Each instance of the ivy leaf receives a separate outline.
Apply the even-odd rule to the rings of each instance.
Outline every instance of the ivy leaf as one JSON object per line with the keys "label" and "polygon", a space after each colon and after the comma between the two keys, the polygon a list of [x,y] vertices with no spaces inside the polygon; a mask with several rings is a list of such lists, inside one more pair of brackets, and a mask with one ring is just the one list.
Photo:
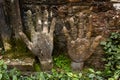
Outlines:
{"label": "ivy leaf", "polygon": [[4,63],[4,61],[2,60],[0,60],[0,65],[3,65]]}
{"label": "ivy leaf", "polygon": [[2,79],[2,74],[0,74],[0,80]]}
{"label": "ivy leaf", "polygon": [[100,45],[104,45],[103,46],[107,44],[107,42],[106,41],[102,41],[100,44]]}
{"label": "ivy leaf", "polygon": [[115,56],[117,60],[120,60],[120,54],[116,54]]}
{"label": "ivy leaf", "polygon": [[111,52],[113,50],[110,48],[109,47],[108,52]]}
{"label": "ivy leaf", "polygon": [[108,78],[108,80],[116,80],[113,78]]}
{"label": "ivy leaf", "polygon": [[82,76],[82,73],[79,73],[79,78],[83,77]]}
{"label": "ivy leaf", "polygon": [[37,74],[38,80],[45,80],[45,77],[42,71],[40,74],[39,72],[38,76]]}
{"label": "ivy leaf", "polygon": [[93,73],[96,72],[94,70],[90,68],[89,71]]}
{"label": "ivy leaf", "polygon": [[91,74],[90,73],[89,78],[94,78],[95,76],[95,74]]}
{"label": "ivy leaf", "polygon": [[18,80],[16,75],[13,75],[13,80]]}
{"label": "ivy leaf", "polygon": [[118,45],[119,50],[120,49],[120,45]]}
{"label": "ivy leaf", "polygon": [[73,75],[73,73],[69,72],[66,74],[70,77],[74,76]]}
{"label": "ivy leaf", "polygon": [[72,78],[72,80],[80,80],[77,78]]}
{"label": "ivy leaf", "polygon": [[120,69],[120,65],[119,64],[115,66],[117,67],[115,68]]}
{"label": "ivy leaf", "polygon": [[97,74],[99,75],[103,73],[100,71],[96,71],[96,75]]}
{"label": "ivy leaf", "polygon": [[109,41],[106,46],[109,47],[112,45],[111,41],[110,43]]}
{"label": "ivy leaf", "polygon": [[120,74],[120,70],[116,70],[118,71],[115,71],[114,78],[116,80],[119,78]]}
{"label": "ivy leaf", "polygon": [[7,68],[7,65],[3,65],[3,67],[6,71]]}

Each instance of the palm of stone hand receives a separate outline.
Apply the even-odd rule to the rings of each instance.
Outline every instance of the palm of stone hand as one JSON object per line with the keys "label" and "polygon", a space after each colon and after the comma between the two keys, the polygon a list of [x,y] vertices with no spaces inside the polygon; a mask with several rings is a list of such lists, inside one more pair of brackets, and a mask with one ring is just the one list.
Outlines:
{"label": "palm of stone hand", "polygon": [[[77,28],[74,20],[72,17],[68,19],[68,23],[69,22],[71,27],[71,31],[68,31],[65,26],[63,29],[63,30],[67,38],[68,45],[67,43],[68,51],[68,53],[70,57],[73,61],[78,63],[79,62],[83,62],[89,58],[95,50],[99,43],[102,37],[103,36],[96,36],[92,41],[91,36],[92,30],[91,15],[89,18],[89,25],[88,30],[85,31],[87,31],[86,34],[87,35],[85,35],[84,30],[85,29],[84,26],[84,20],[85,22],[83,14],[80,14],[79,17],[80,21],[79,19],[78,27]],[[77,31],[76,34],[72,34],[76,32],[73,31]],[[84,34],[85,36],[84,38]],[[72,38],[73,37],[75,38]]]}
{"label": "palm of stone hand", "polygon": [[51,24],[48,24],[48,12],[49,11],[45,10],[44,11],[41,15],[40,12],[37,11],[35,15],[36,15],[36,23],[34,27],[32,19],[32,14],[30,10],[28,10],[27,13],[27,18],[28,16],[27,23],[28,25],[30,30],[31,36],[30,35],[31,40],[29,40],[25,34],[21,31],[19,33],[21,37],[26,44],[27,46],[31,51],[31,52],[39,58],[43,71],[45,69],[51,69],[52,65],[51,67],[52,62],[52,58],[53,42],[53,35],[55,23],[55,18],[52,18]]}

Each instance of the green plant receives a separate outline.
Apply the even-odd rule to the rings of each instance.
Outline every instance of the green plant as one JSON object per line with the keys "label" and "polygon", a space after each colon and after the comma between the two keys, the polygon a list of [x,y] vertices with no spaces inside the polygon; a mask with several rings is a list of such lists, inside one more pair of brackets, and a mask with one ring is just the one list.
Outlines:
{"label": "green plant", "polygon": [[68,56],[62,54],[57,57],[55,56],[53,60],[54,60],[54,65],[58,68],[62,69],[66,71],[71,71],[71,69],[70,65],[71,61],[68,57]]}
{"label": "green plant", "polygon": [[117,80],[120,76],[120,33],[112,33],[109,38],[105,41],[101,42],[101,46],[102,45],[105,52],[105,58],[103,60],[107,63],[105,65],[105,69],[103,73],[106,78],[109,78],[109,80]]}
{"label": "green plant", "polygon": [[9,76],[8,76],[6,71],[7,67],[4,63],[4,61],[2,59],[0,62],[0,80],[6,80],[4,79],[9,80]]}
{"label": "green plant", "polygon": [[98,71],[94,71],[93,69],[88,69],[87,71],[78,73],[74,73],[69,71],[70,72],[66,71],[62,71],[58,72],[57,70],[53,69],[52,68],[52,72],[49,74],[45,72],[37,72],[36,74],[32,75],[24,76],[16,69],[12,69],[9,71],[7,70],[7,66],[5,65],[3,60],[0,60],[0,80],[105,80],[100,76],[98,76],[102,73]]}
{"label": "green plant", "polygon": [[15,70],[15,68],[9,71],[7,69],[7,64],[6,66],[3,60],[0,60],[0,80],[17,80],[17,78],[20,74],[19,70],[18,72],[16,68]]}
{"label": "green plant", "polygon": [[91,80],[96,80],[94,79],[101,80],[105,80],[105,78],[101,75],[103,74],[102,71],[95,71],[94,69],[90,68],[88,70],[88,76],[90,79]]}

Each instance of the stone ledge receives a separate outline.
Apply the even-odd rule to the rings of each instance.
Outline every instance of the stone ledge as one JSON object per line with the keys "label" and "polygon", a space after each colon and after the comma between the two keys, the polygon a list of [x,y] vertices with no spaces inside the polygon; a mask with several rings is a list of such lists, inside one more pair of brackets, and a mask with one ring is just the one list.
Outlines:
{"label": "stone ledge", "polygon": [[111,0],[111,2],[120,2],[120,0]]}
{"label": "stone ledge", "polygon": [[8,69],[10,69],[17,68],[18,70],[23,71],[34,71],[34,67],[35,59],[31,58],[26,58],[22,59],[3,59],[5,63],[6,65],[7,63]]}

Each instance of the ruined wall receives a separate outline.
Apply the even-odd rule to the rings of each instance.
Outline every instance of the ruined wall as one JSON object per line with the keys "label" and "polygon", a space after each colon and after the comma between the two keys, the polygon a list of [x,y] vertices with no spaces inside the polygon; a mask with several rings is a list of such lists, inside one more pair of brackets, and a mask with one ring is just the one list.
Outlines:
{"label": "ruined wall", "polygon": [[[77,20],[79,20],[79,14],[84,14],[84,18],[85,22],[84,25],[84,29],[83,29],[85,34],[87,33],[89,26],[88,27],[89,20],[88,20],[90,15],[92,15],[92,26],[93,26],[91,31],[92,31],[91,35],[92,37],[90,38],[93,38],[99,35],[102,35],[104,40],[108,37],[111,32],[116,32],[120,31],[120,12],[119,10],[115,10],[114,6],[113,8],[113,3],[109,2],[109,0],[102,1],[96,2],[92,1],[94,2],[89,1],[89,2],[86,1],[83,5],[82,1],[78,3],[75,3],[74,4],[74,0],[70,0],[72,3],[65,5],[67,3],[64,3],[65,1],[55,2],[53,4],[52,0],[48,5],[48,3],[42,4],[45,2],[33,1],[29,1],[25,0],[22,2],[26,4],[27,5],[23,5],[22,8],[27,11],[29,9],[31,9],[32,12],[35,13],[35,6],[38,5],[44,8],[45,6],[50,10],[53,12],[53,16],[55,16],[57,18],[55,30],[54,43],[54,54],[67,53],[67,44],[66,38],[63,31],[63,27],[66,26],[68,30],[72,30],[70,29],[76,27],[74,26],[70,26],[69,22],[66,21],[68,17],[72,17]],[[86,61],[86,65],[91,65],[97,68],[100,68],[100,65],[102,68],[103,62],[101,61],[101,57],[105,56],[103,55],[104,53],[100,46],[99,46],[90,58]],[[33,5],[28,5],[31,4],[34,3]],[[76,20],[76,25],[78,24]],[[77,32],[76,30],[75,34],[75,36]],[[65,2],[70,2],[68,1],[66,0],[67,1]],[[76,2],[77,2],[77,0],[75,1]],[[59,6],[58,4],[59,2]],[[35,4],[36,3],[38,4]]]}
{"label": "ruined wall", "polygon": [[[93,35],[94,33],[93,37],[94,35],[98,35],[101,34],[99,35],[105,34],[103,35],[104,39],[102,40],[105,40],[108,36],[109,38],[110,33],[115,32],[120,32],[120,14],[119,10],[115,11],[117,10],[109,10],[105,12],[103,12],[93,13],[93,21],[94,19],[93,24],[94,28]],[[103,66],[104,62],[100,59],[103,57],[104,57],[104,52],[103,52],[101,47],[99,46],[91,57],[86,63],[87,65],[91,65],[95,67],[96,68],[103,68],[104,64]]]}
{"label": "ruined wall", "polygon": [[[71,15],[76,18],[76,14],[79,13],[81,13],[85,14],[86,18],[85,17],[86,23],[84,24],[88,24],[88,22],[87,21],[89,16],[92,15],[92,19],[93,21],[92,26],[93,24],[92,33],[92,37],[94,38],[95,36],[102,35],[103,37],[102,41],[103,40],[105,40],[108,36],[109,38],[110,33],[115,32],[120,32],[120,12],[119,10],[115,10],[113,6],[110,4],[111,6],[108,7],[108,5],[103,6],[99,5],[100,6],[91,7],[92,9],[90,12],[90,7],[88,6],[79,6],[75,7],[77,6],[72,7],[73,11],[73,12],[69,13],[67,14],[70,15]],[[90,65],[95,67],[96,68],[103,68],[104,64],[104,63],[101,59],[103,56],[104,58],[104,53],[101,47],[99,45],[96,50],[93,54],[86,62],[86,66],[90,66]],[[56,34],[55,32],[56,36],[54,37],[58,37],[57,40],[56,44],[55,42],[56,49],[60,50],[62,52],[64,52],[66,50],[67,50],[65,46],[67,45],[63,43],[66,43],[66,41],[64,37],[64,35],[61,28],[59,28],[63,26],[60,26],[60,22],[59,21],[58,29],[56,26],[57,30],[56,28]],[[65,18],[66,14],[65,13],[60,15],[62,15],[62,18],[67,19]],[[86,29],[84,28],[86,32],[88,27],[88,26],[85,25]],[[61,20],[61,25],[63,24]],[[74,12],[76,9],[77,12]],[[77,10],[81,10],[79,12]],[[70,8],[69,12],[71,10]],[[63,51],[61,49],[63,48]],[[69,29],[69,24],[68,27]],[[73,27],[75,27],[74,25]]]}
{"label": "ruined wall", "polygon": [[[74,1],[75,0],[68,0],[65,1],[61,0],[55,3],[51,2],[50,4],[46,1],[48,3],[45,3],[43,0],[43,3],[40,3],[40,1],[36,1],[38,0],[32,2],[32,0],[24,0],[22,1],[20,0],[20,5],[22,18],[23,24],[23,28],[25,31],[29,30],[27,26],[26,25],[26,14],[27,10],[31,10],[32,12],[33,19],[34,21],[35,14],[37,10],[36,8],[38,7],[44,10],[45,9],[52,12],[52,16],[56,17],[57,18],[56,23],[54,39],[54,48],[55,54],[66,53],[67,53],[68,50],[67,49],[66,39],[64,35],[63,28],[65,25],[68,30],[74,29],[74,27],[78,27],[76,25],[78,25],[80,20],[79,15],[82,14],[84,18],[84,26],[82,30],[84,31],[84,34],[86,34],[88,30],[89,26],[89,16],[92,16],[92,21],[91,38],[93,38],[99,35],[101,35],[103,36],[103,40],[107,38],[111,32],[118,31],[120,31],[120,12],[119,10],[115,10],[112,3],[110,2],[105,2],[102,0],[102,2],[95,2],[92,0],[90,0],[94,2],[87,2],[86,1],[83,5],[82,0],[79,0],[82,2],[76,3],[75,4]],[[100,46],[99,46],[93,54],[91,58],[90,59],[86,61],[86,65],[92,65],[98,68],[102,65],[101,58],[102,56],[103,58],[103,52]],[[66,21],[69,17],[73,17],[75,19],[75,26],[70,26],[70,23]],[[77,29],[73,34],[76,35],[77,33]],[[72,2],[68,4],[69,1]],[[76,0],[75,1],[75,3],[76,2],[78,1]],[[104,1],[108,1],[110,0],[106,0]],[[89,0],[85,0],[87,1]],[[45,4],[43,4],[44,2]],[[78,23],[77,21],[78,19]],[[38,4],[35,4],[36,3]]]}

